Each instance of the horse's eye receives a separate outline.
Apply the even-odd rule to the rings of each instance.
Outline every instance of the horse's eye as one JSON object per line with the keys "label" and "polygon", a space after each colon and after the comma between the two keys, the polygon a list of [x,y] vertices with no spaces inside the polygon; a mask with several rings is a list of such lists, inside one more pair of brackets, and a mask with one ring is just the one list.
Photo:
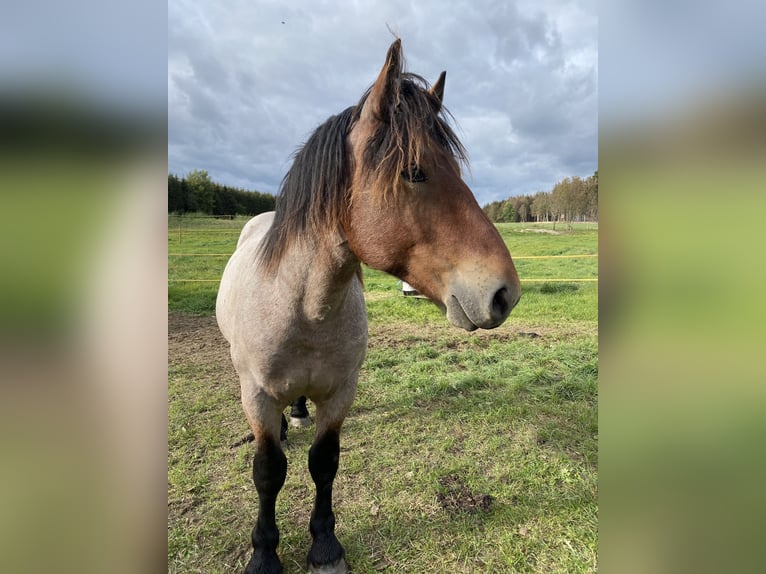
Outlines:
{"label": "horse's eye", "polygon": [[406,169],[401,174],[403,178],[412,183],[419,183],[426,182],[427,178],[424,172],[419,166],[413,165]]}

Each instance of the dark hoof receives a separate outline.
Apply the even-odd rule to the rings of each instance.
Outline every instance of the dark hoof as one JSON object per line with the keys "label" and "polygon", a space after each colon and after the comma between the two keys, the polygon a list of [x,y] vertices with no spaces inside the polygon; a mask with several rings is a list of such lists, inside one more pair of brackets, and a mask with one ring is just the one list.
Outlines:
{"label": "dark hoof", "polygon": [[321,536],[315,539],[307,558],[309,569],[312,574],[345,574],[349,571],[344,559],[345,551],[333,533],[328,536]]}
{"label": "dark hoof", "polygon": [[290,425],[295,428],[304,428],[310,426],[312,422],[309,416],[302,417],[290,416]]}
{"label": "dark hoof", "polygon": [[275,552],[266,553],[262,552],[255,552],[251,558],[245,570],[245,574],[283,574],[283,568],[279,559]]}
{"label": "dark hoof", "polygon": [[317,565],[309,564],[309,569],[312,574],[347,574],[349,570],[344,558],[340,558],[337,562],[331,564]]}

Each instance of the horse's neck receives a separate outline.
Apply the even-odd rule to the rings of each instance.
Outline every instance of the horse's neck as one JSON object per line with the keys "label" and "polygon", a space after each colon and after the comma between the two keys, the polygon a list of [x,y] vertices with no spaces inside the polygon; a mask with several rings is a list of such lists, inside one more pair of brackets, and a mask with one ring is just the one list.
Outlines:
{"label": "horse's neck", "polygon": [[295,245],[296,257],[291,259],[294,270],[304,278],[303,287],[300,291],[300,304],[306,318],[313,322],[328,320],[338,313],[342,312],[345,300],[360,268],[360,262],[348,247],[348,243],[339,235],[328,238]]}

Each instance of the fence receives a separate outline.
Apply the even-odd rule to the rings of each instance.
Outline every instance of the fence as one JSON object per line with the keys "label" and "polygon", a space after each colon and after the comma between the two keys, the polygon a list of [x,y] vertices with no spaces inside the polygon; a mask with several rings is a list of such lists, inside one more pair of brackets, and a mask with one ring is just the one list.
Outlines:
{"label": "fence", "polygon": [[[178,218],[177,235],[179,248],[184,241],[184,232],[188,236],[198,233],[229,233],[239,235],[242,225],[250,218],[243,216],[239,216],[240,220],[233,216],[183,215],[172,215],[168,218]],[[598,254],[579,254],[575,255],[543,255],[513,256],[514,261],[527,260],[541,260],[598,258]],[[597,282],[599,277],[586,277],[582,278],[521,278],[521,282],[564,282],[568,283],[579,282]],[[225,253],[169,252],[167,257],[172,258],[192,257],[211,258],[231,257],[231,252]],[[183,223],[190,220],[215,220],[222,225],[218,227],[204,228],[190,226],[184,227]],[[187,278],[169,278],[167,283],[217,283],[221,279]],[[169,237],[176,237],[176,225],[171,226],[169,221],[168,229]],[[237,225],[230,225],[236,221]]]}

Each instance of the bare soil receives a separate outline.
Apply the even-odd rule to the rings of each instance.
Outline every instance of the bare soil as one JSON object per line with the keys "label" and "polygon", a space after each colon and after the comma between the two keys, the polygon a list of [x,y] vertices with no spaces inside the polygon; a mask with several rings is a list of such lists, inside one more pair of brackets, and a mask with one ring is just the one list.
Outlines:
{"label": "bare soil", "polygon": [[495,497],[489,494],[474,492],[467,486],[460,475],[456,474],[451,474],[438,479],[441,490],[437,495],[437,499],[441,507],[450,512],[465,513],[490,512]]}
{"label": "bare soil", "polygon": [[[444,325],[432,326],[407,325],[400,323],[390,325],[382,324],[371,325],[369,333],[369,346],[401,347],[424,341],[445,340],[445,346],[452,349],[461,349],[492,341],[506,341],[517,338],[544,338],[554,340],[576,334],[582,334],[583,330],[573,323],[563,328],[558,327],[519,325],[505,325],[493,331],[477,330],[470,335],[473,340],[467,338],[465,332],[450,327],[445,320]],[[228,344],[221,334],[214,316],[199,316],[180,313],[168,313],[168,358],[170,363],[219,364],[224,368],[231,371],[225,374],[236,379],[230,359]]]}
{"label": "bare soil", "polygon": [[520,231],[525,233],[527,232],[536,233],[540,233],[552,235],[561,235],[561,232],[556,230],[548,229],[527,228],[525,229],[521,229]]}
{"label": "bare soil", "polygon": [[177,313],[168,313],[168,359],[170,363],[219,363],[222,368],[231,368],[233,374],[233,369],[229,355],[228,344],[221,334],[214,316],[200,316]]}

